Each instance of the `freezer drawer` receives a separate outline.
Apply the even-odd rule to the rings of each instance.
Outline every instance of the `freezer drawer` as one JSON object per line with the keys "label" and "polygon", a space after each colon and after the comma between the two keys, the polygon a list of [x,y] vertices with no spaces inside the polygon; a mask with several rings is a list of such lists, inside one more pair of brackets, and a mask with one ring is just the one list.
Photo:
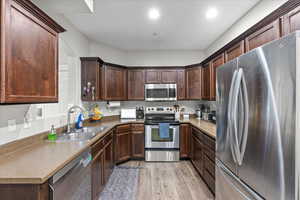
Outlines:
{"label": "freezer drawer", "polygon": [[262,198],[256,194],[253,190],[244,184],[229,170],[219,161],[216,161],[216,200],[227,200],[231,199],[238,200],[263,200],[263,198]]}

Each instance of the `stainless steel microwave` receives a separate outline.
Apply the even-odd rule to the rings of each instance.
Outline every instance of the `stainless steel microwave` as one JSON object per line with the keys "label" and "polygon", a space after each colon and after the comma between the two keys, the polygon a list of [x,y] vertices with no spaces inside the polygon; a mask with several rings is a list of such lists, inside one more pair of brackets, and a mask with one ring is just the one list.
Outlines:
{"label": "stainless steel microwave", "polygon": [[145,84],[145,100],[148,101],[176,101],[177,99],[177,85],[175,84]]}

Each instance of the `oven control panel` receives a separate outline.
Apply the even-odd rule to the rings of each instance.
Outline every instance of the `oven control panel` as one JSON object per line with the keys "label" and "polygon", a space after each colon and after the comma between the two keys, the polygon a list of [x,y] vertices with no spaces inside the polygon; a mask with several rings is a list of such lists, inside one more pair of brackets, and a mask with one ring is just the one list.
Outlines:
{"label": "oven control panel", "polygon": [[146,113],[163,113],[161,114],[168,113],[174,113],[175,111],[173,107],[146,107]]}

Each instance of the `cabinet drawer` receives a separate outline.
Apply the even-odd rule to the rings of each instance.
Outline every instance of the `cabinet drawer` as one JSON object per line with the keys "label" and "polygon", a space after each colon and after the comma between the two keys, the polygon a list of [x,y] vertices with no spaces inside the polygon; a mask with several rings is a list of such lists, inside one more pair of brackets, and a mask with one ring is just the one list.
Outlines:
{"label": "cabinet drawer", "polygon": [[215,193],[215,180],[210,174],[207,170],[204,170],[204,174],[203,176],[204,180],[208,186],[210,190],[214,193]]}
{"label": "cabinet drawer", "polygon": [[204,135],[203,134],[204,138],[204,144],[212,150],[215,151],[215,140],[214,140],[208,136]]}
{"label": "cabinet drawer", "polygon": [[102,151],[105,145],[105,143],[104,139],[102,139],[98,141],[94,144],[93,143],[91,151],[92,153],[92,157],[94,158],[98,153],[99,151],[100,153],[101,149]]}
{"label": "cabinet drawer", "polygon": [[132,131],[144,131],[144,124],[132,124],[131,127]]}
{"label": "cabinet drawer", "polygon": [[210,148],[206,145],[204,147],[204,152],[207,157],[214,163],[215,163],[215,151]]}
{"label": "cabinet drawer", "polygon": [[203,142],[204,138],[204,136],[202,132],[195,128],[192,128],[192,134],[198,139],[202,142]]}
{"label": "cabinet drawer", "polygon": [[118,134],[119,133],[126,132],[130,132],[131,131],[131,127],[130,124],[126,124],[128,125],[121,125],[116,128],[116,133]]}
{"label": "cabinet drawer", "polygon": [[214,177],[215,177],[215,166],[214,162],[212,162],[205,154],[204,159],[204,164],[205,168],[210,174],[211,175]]}

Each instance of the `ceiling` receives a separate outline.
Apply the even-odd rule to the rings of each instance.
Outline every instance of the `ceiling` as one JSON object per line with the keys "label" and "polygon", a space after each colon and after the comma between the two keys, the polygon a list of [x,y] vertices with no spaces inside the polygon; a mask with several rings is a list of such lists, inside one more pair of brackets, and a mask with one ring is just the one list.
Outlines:
{"label": "ceiling", "polygon": [[[164,0],[159,0],[155,1],[149,0],[95,0],[95,13],[90,13],[68,12],[70,5],[66,6],[64,14],[76,28],[92,40],[117,48],[125,50],[204,50],[232,25],[256,4],[261,0]],[[161,15],[160,19],[156,21],[149,20],[148,15],[148,10],[153,7],[158,9]],[[215,6],[219,13],[217,17],[213,19],[207,19],[205,16],[207,9]],[[60,13],[64,9],[64,5],[60,5]],[[60,2],[53,1],[53,4]]]}

